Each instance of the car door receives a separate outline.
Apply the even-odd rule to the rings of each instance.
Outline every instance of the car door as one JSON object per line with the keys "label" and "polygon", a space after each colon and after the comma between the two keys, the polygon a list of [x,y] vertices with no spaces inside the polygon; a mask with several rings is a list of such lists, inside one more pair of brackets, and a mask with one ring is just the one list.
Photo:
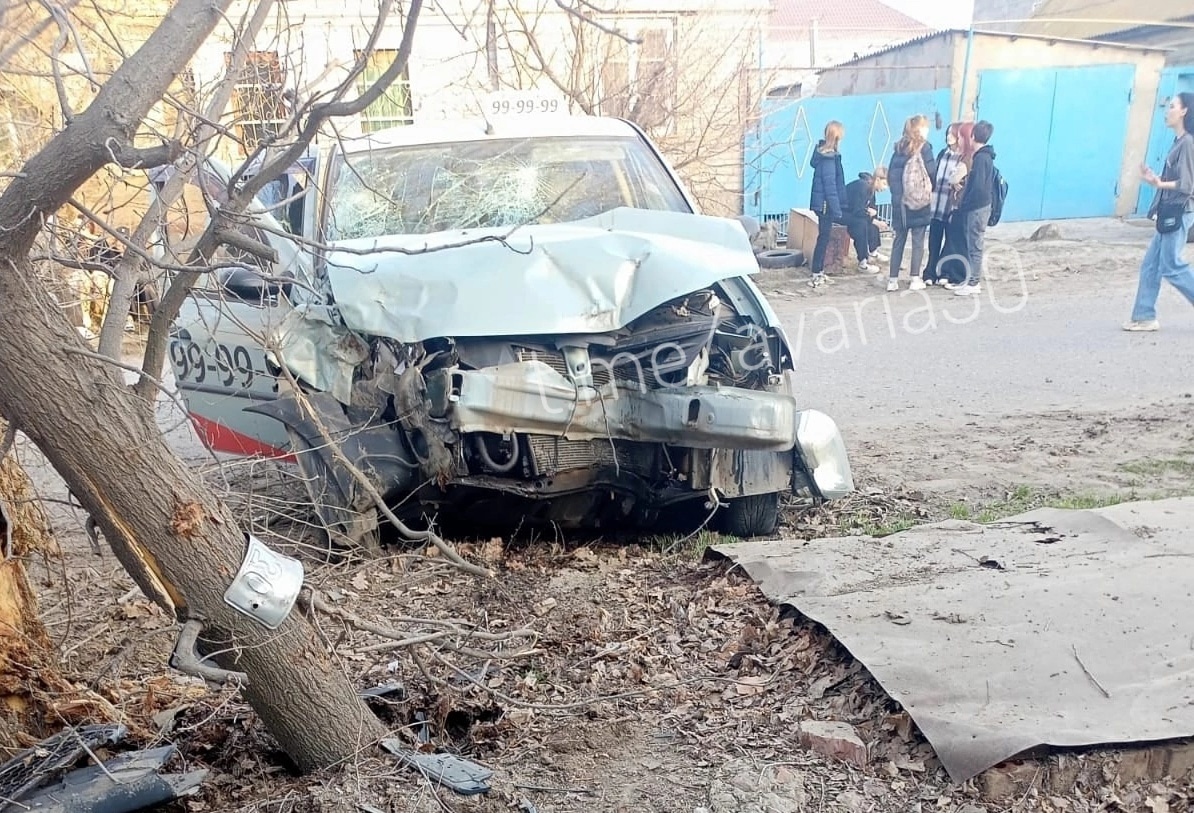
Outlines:
{"label": "car door", "polygon": [[[287,432],[280,422],[245,408],[275,399],[280,388],[275,368],[266,357],[267,336],[295,303],[315,298],[309,253],[287,233],[303,220],[301,212],[292,212],[287,204],[268,212],[261,197],[237,228],[243,236],[274,249],[278,258],[275,264],[223,245],[213,259],[214,269],[205,275],[184,302],[169,334],[168,356],[176,385],[201,440],[213,451],[242,455],[286,456],[288,452]],[[208,207],[226,197],[228,172],[211,162],[195,172],[178,203],[169,209],[158,240],[159,254],[170,264],[179,264],[209,222]],[[299,183],[303,191],[296,193],[294,178],[287,179],[290,200],[307,201],[311,184]]]}

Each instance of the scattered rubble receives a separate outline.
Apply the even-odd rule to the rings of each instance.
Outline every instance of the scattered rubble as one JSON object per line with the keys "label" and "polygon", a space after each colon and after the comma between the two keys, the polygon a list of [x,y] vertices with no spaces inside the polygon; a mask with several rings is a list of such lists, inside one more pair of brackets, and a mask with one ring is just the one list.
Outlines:
{"label": "scattered rubble", "polygon": [[852,726],[840,722],[808,720],[800,722],[799,735],[801,745],[827,757],[847,763],[859,768],[865,768],[868,761],[867,746],[860,740]]}

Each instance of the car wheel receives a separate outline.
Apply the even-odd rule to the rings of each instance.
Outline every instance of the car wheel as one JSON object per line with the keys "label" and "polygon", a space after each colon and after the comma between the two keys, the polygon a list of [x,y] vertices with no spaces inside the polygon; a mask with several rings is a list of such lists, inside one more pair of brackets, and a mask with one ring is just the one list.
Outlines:
{"label": "car wheel", "polygon": [[805,258],[803,252],[795,249],[775,249],[761,252],[755,255],[761,269],[770,269],[797,268],[805,264]]}
{"label": "car wheel", "polygon": [[718,530],[725,534],[741,538],[749,538],[774,534],[779,524],[780,494],[774,492],[730,499],[727,506],[720,510],[717,524]]}

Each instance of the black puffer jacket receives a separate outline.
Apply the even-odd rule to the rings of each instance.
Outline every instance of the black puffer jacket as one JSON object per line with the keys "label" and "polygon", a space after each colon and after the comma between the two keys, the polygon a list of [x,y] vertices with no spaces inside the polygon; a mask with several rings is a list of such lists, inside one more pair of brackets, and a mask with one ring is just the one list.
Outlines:
{"label": "black puffer jacket", "polygon": [[845,177],[840,153],[836,151],[823,152],[824,140],[818,143],[810,160],[813,173],[810,208],[819,215],[829,214],[834,221],[841,221],[846,201]]}
{"label": "black puffer jacket", "polygon": [[[909,157],[905,151],[903,141],[896,144],[889,167],[888,178],[892,203],[892,228],[897,231],[928,226],[932,219],[932,204],[911,212],[906,211],[903,205],[903,174]],[[921,147],[921,155],[930,179],[934,179],[936,175],[936,161],[931,145],[926,141]]]}
{"label": "black puffer jacket", "polygon": [[876,208],[876,201],[873,186],[873,177],[871,173],[864,172],[859,174],[858,179],[846,185],[846,204],[844,214],[846,220],[870,219],[867,210]]}

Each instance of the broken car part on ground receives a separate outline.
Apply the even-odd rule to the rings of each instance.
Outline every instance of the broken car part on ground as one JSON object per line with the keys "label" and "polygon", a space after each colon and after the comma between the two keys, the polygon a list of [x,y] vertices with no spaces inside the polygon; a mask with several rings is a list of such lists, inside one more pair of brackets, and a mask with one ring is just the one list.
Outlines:
{"label": "broken car part on ground", "polygon": [[404,127],[337,146],[289,186],[302,189],[304,235],[327,248],[312,260],[279,235],[283,228],[262,211],[250,235],[276,248],[282,268],[224,268],[187,303],[175,324],[170,354],[179,388],[202,438],[217,451],[295,455],[322,521],[334,538],[373,543],[379,528],[373,497],[351,469],[362,471],[405,523],[429,516],[475,524],[606,528],[715,517],[720,529],[741,536],[770,535],[777,526],[781,494],[794,494],[815,501],[840,497],[854,489],[844,442],[830,417],[798,406],[792,352],[776,316],[749,276],[759,268],[742,224],[700,215],[661,156],[638,129],[620,120],[564,116],[498,126]]}
{"label": "broken car part on ground", "polygon": [[[162,769],[177,753],[177,747],[169,745],[148,750],[125,752],[100,762],[94,750],[119,744],[129,733],[123,725],[109,724],[66,729],[14,756],[0,767],[0,811],[40,811],[44,813],[133,813],[193,794],[208,775],[208,771],[200,770],[184,773],[163,773]],[[95,763],[69,770],[85,758]]]}

